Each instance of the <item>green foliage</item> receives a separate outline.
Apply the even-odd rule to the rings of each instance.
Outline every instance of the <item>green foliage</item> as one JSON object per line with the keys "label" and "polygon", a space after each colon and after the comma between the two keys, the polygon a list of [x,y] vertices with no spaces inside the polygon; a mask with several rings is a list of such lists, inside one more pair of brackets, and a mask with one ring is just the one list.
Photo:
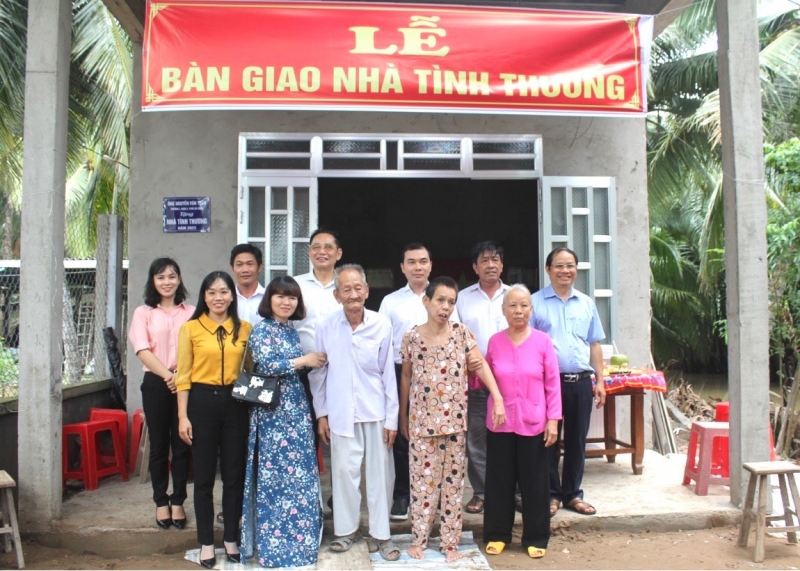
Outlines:
{"label": "green foliage", "polygon": [[[67,151],[66,227],[65,255],[74,258],[94,258],[96,242],[96,222],[98,214],[113,213],[126,217],[130,179],[129,140],[132,94],[132,43],[101,0],[73,0],[73,34],[70,73]],[[0,131],[0,257],[14,258],[19,256],[22,166],[22,123],[24,99],[27,11],[25,0],[0,0]]]}
{"label": "green foliage", "polygon": [[18,366],[18,361],[16,353],[2,345],[4,339],[0,337],[0,398],[4,398],[16,396],[17,392],[17,383],[19,375]]}
{"label": "green foliage", "polygon": [[770,315],[771,319],[770,348],[776,362],[777,373],[783,383],[791,379],[798,364],[798,353],[800,349],[800,252],[800,139],[796,138],[777,145],[765,145],[765,162],[767,166],[767,178],[776,190],[779,200],[770,206],[767,230],[768,250]]}
{"label": "green foliage", "polygon": [[[727,324],[725,313],[724,220],[722,193],[722,168],[717,53],[700,51],[715,34],[716,1],[691,3],[671,26],[655,39],[652,52],[647,126],[649,211],[651,220],[651,282],[653,354],[659,366],[677,361],[683,368],[696,371],[717,371],[726,367]],[[786,10],[759,18],[760,58],[764,140],[777,147],[766,191],[770,206],[771,255],[792,256],[789,244],[800,242],[795,233],[798,226],[789,224],[800,213],[789,206],[784,190],[800,177],[791,146],[781,146],[782,142],[797,136],[800,113],[800,10]],[[776,284],[783,293],[791,291],[792,277],[784,272],[787,281]],[[798,270],[800,263],[786,261],[786,269]],[[783,247],[772,237],[779,234]],[[771,278],[778,267],[771,264]]]}

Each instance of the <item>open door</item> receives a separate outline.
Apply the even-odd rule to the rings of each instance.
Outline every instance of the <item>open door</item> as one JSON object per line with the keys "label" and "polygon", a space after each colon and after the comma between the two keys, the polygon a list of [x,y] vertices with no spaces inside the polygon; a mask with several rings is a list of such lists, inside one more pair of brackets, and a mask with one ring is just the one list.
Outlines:
{"label": "open door", "polygon": [[549,279],[545,271],[545,260],[550,251],[557,247],[567,247],[576,252],[579,262],[575,288],[594,298],[606,336],[604,343],[613,345],[618,313],[616,291],[616,209],[614,180],[610,177],[542,177],[540,188],[540,271],[543,287],[549,286]]}
{"label": "open door", "polygon": [[311,232],[317,227],[317,178],[310,177],[243,176],[238,201],[239,210],[238,243],[250,243],[263,250],[264,270],[260,280],[265,284],[277,275],[297,275],[309,272],[308,244]]}

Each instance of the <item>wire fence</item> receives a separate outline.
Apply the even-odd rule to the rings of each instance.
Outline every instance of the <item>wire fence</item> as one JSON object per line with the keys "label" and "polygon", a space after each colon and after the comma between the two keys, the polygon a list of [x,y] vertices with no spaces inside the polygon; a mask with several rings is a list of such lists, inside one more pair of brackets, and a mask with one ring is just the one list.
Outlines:
{"label": "wire fence", "polygon": [[[102,331],[106,324],[95,318],[96,302],[95,292],[99,282],[109,279],[105,272],[97,269],[95,260],[67,260],[65,264],[65,271],[63,291],[63,310],[62,343],[63,351],[62,384],[68,385],[90,380],[100,380],[108,377],[108,367],[102,362],[99,367],[97,360],[104,357],[105,353],[98,350],[96,343],[103,343]],[[12,398],[18,395],[19,369],[18,365],[20,344],[19,326],[20,282],[20,264],[18,260],[6,260],[0,263],[0,398]],[[115,331],[124,363],[127,344],[127,269],[122,269],[122,307],[118,308],[121,313],[122,322],[121,331]]]}

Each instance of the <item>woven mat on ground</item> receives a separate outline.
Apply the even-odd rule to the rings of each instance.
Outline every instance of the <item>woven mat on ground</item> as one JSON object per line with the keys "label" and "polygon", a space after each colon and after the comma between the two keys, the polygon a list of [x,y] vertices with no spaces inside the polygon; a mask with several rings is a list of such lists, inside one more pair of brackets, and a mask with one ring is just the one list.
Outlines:
{"label": "woven mat on ground", "polygon": [[407,534],[391,536],[395,543],[401,551],[401,557],[397,561],[391,562],[384,560],[379,553],[369,554],[373,569],[384,569],[394,571],[418,569],[439,569],[446,568],[455,569],[492,570],[486,559],[475,543],[471,531],[464,531],[459,546],[459,552],[463,558],[449,565],[445,561],[445,556],[438,549],[438,538],[430,538],[428,548],[424,551],[425,559],[419,560],[410,558],[406,552],[411,545],[411,535]]}

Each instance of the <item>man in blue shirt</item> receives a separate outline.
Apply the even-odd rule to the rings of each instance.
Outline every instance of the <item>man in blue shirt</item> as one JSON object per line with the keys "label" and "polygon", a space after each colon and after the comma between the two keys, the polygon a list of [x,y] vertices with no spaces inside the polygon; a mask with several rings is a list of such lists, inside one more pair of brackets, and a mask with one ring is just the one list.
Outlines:
{"label": "man in blue shirt", "polygon": [[[551,284],[532,295],[533,314],[530,322],[531,326],[548,334],[553,341],[558,358],[561,381],[563,421],[559,423],[559,432],[563,427],[564,457],[562,473],[559,477],[559,446],[549,447],[550,483],[550,513],[552,518],[562,503],[567,508],[584,515],[595,515],[596,509],[583,499],[582,481],[585,462],[585,452],[593,401],[598,409],[605,404],[605,391],[603,379],[603,360],[600,342],[606,337],[592,298],[572,288],[577,276],[578,257],[571,249],[560,247],[553,250],[546,259],[546,268]],[[591,376],[596,374],[598,381],[593,389]]]}

